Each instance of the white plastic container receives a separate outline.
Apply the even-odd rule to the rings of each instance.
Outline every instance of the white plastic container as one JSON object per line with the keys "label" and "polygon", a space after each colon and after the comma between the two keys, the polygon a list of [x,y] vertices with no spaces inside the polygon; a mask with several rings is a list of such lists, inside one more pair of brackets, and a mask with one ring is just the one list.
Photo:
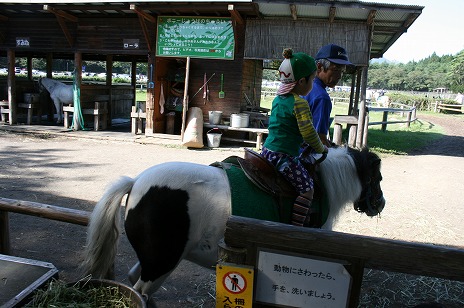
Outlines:
{"label": "white plastic container", "polygon": [[231,124],[230,122],[231,127],[235,127],[237,128],[244,127],[248,127],[249,125],[249,114],[244,113],[241,113],[237,114],[231,114]]}
{"label": "white plastic container", "polygon": [[222,111],[210,111],[208,112],[209,118],[209,123],[212,124],[216,125],[220,124],[222,117]]}

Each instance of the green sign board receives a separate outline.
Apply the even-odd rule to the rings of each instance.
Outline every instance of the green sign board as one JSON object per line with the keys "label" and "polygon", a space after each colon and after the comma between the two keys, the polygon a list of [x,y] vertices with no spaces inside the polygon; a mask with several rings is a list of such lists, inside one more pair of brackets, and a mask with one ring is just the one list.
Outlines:
{"label": "green sign board", "polygon": [[157,44],[156,55],[170,57],[188,57],[221,59],[234,60],[234,46],[235,46],[232,22],[231,18],[194,17],[164,16],[158,17]]}

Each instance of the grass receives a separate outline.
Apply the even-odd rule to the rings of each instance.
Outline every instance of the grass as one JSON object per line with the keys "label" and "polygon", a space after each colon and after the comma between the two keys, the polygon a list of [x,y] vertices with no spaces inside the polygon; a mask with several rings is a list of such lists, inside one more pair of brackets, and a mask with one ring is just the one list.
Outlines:
{"label": "grass", "polygon": [[[441,137],[444,129],[436,125],[432,126],[420,121],[416,121],[408,128],[406,123],[396,124],[388,124],[385,133],[381,129],[381,125],[375,125],[369,126],[368,139],[368,146],[375,152],[382,155],[405,155],[413,149],[422,147],[432,141]],[[331,117],[338,115],[346,115],[348,112],[348,104],[337,104],[333,106]],[[272,109],[271,108],[273,97],[269,96],[261,100],[261,107]],[[382,121],[382,112],[371,112],[369,116],[371,122]],[[404,120],[407,118],[401,118],[399,114],[394,113],[388,115],[388,121],[400,120]],[[342,137],[344,141],[348,138],[346,130],[344,130]],[[333,123],[329,131],[333,136]]]}

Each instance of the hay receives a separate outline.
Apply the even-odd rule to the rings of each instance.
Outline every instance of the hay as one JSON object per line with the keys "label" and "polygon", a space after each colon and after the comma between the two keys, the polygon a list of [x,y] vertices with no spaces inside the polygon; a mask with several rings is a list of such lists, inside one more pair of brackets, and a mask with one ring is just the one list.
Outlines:
{"label": "hay", "polygon": [[365,270],[364,277],[361,289],[359,308],[378,307],[413,307],[418,304],[432,302],[440,303],[448,308],[460,307],[464,307],[464,282],[421,276],[372,270]]}

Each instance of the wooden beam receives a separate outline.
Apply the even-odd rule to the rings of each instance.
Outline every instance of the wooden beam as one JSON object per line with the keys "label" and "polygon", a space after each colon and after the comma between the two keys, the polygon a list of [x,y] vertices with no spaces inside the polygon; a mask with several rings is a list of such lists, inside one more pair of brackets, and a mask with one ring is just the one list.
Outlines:
{"label": "wooden beam", "polygon": [[74,42],[73,38],[70,33],[64,20],[62,17],[57,15],[56,17],[61,28],[67,40],[70,47],[73,47]]}
{"label": "wooden beam", "polygon": [[294,4],[290,4],[290,9],[291,15],[293,20],[296,21],[298,17],[296,5]]}
{"label": "wooden beam", "polygon": [[373,25],[374,20],[376,15],[377,10],[371,10],[369,13],[367,20],[367,24],[370,26]]}
{"label": "wooden beam", "polygon": [[148,29],[146,25],[144,17],[140,15],[138,15],[138,17],[142,30],[143,33],[147,44],[148,49],[151,53],[152,50],[151,37],[148,32]]}
{"label": "wooden beam", "polygon": [[228,6],[228,10],[232,17],[238,24],[243,25],[244,23],[244,21],[242,17],[238,11],[233,7],[235,6],[231,4],[229,5]]}
{"label": "wooden beam", "polygon": [[154,24],[156,24],[157,20],[156,17],[153,16],[138,8],[135,4],[131,4],[130,7],[130,9],[146,20]]}
{"label": "wooden beam", "polygon": [[329,17],[328,19],[329,23],[333,23],[335,19],[336,11],[336,7],[331,6],[329,10]]}
{"label": "wooden beam", "polygon": [[59,16],[69,21],[77,23],[78,22],[78,18],[72,15],[61,10],[54,9],[54,8],[48,5],[44,5],[43,8],[46,11],[50,12],[54,14],[58,17]]}

